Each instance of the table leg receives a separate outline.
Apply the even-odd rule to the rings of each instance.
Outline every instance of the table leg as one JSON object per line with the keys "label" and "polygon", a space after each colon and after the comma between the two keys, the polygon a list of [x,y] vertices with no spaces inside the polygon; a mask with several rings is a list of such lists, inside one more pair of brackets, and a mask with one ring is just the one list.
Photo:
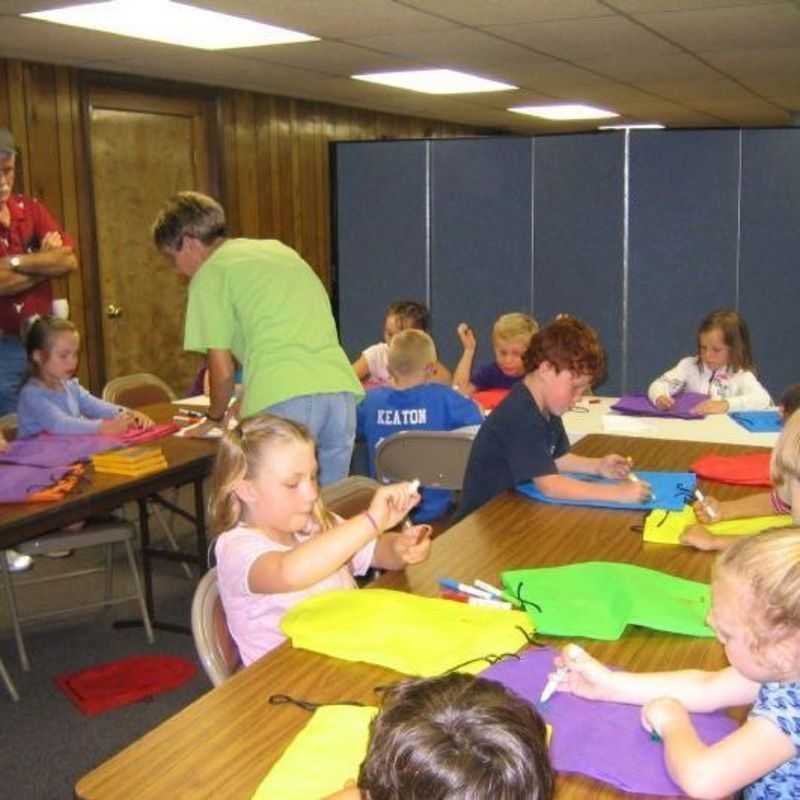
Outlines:
{"label": "table leg", "polygon": [[[152,563],[153,558],[175,561],[190,561],[207,568],[207,550],[205,526],[205,507],[203,487],[203,480],[199,478],[193,481],[195,498],[195,514],[194,519],[198,550],[197,554],[172,551],[162,551],[151,546],[148,507],[148,498],[138,499],[141,542],[142,566],[146,606],[154,629],[187,634],[192,634],[189,626],[159,621],[156,616],[154,601]],[[119,629],[131,627],[139,627],[143,625],[142,619],[125,619],[115,621],[112,626]]]}

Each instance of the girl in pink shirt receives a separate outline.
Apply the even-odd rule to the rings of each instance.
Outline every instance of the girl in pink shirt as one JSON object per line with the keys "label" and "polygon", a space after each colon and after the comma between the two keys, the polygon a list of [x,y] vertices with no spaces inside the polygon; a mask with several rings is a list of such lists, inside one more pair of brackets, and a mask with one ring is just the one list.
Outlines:
{"label": "girl in pink shirt", "polygon": [[308,596],[337,589],[357,588],[353,576],[364,574],[371,566],[394,570],[426,559],[430,546],[430,527],[416,526],[399,533],[382,533],[399,523],[420,498],[407,482],[378,488],[367,511],[345,522],[325,509],[319,496],[315,442],[305,427],[287,419],[265,414],[247,418],[222,438],[214,470],[211,501],[213,530],[222,532],[215,544],[219,588],[229,627],[245,666],[286,640],[280,629],[281,618],[290,608]]}

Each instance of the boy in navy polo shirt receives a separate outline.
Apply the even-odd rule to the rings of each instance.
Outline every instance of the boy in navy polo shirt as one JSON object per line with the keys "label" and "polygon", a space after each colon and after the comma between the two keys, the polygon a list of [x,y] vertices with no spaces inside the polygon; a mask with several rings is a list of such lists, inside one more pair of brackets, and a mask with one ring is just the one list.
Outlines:
{"label": "boy in navy polo shirt", "polygon": [[[391,340],[388,357],[388,368],[393,380],[393,386],[371,389],[358,408],[358,434],[366,439],[368,450],[370,475],[375,476],[375,452],[380,441],[387,436],[410,429],[419,430],[445,431],[482,423],[482,416],[476,404],[446,385],[429,382],[435,371],[437,358],[434,342],[428,334],[418,329],[406,329],[396,334]],[[452,500],[452,493],[446,490],[423,488],[422,499],[413,516],[415,521],[424,522],[437,518],[446,512]]]}
{"label": "boy in navy polo shirt", "polygon": [[619,479],[627,478],[630,466],[626,458],[615,453],[599,459],[570,454],[568,440],[561,418],[604,372],[605,356],[596,333],[587,325],[571,317],[555,320],[534,335],[524,357],[526,374],[481,426],[471,451],[457,517],[462,518],[498,495],[522,482],[532,480],[540,491],[553,498],[583,500],[609,500],[632,503],[644,501],[650,495],[650,486],[644,482],[623,481],[617,485],[586,483],[561,474],[566,471],[589,473]]}

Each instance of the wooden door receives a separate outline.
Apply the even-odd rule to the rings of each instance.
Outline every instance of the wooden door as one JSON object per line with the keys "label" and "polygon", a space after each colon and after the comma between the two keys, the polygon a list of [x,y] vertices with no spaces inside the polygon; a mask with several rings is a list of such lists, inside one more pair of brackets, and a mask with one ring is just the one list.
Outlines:
{"label": "wooden door", "polygon": [[154,96],[107,88],[90,90],[88,111],[97,254],[97,287],[105,380],[138,372],[155,373],[180,393],[189,388],[201,362],[197,355],[184,353],[182,346],[187,287],[186,280],[173,271],[154,247],[150,232],[155,216],[168,197],[183,189],[209,190],[208,111],[204,99]]}

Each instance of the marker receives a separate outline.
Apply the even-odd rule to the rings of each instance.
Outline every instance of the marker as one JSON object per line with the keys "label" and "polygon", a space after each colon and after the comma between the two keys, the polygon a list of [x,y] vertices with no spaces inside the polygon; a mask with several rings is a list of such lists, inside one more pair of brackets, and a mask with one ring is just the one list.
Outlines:
{"label": "marker", "polygon": [[509,603],[519,608],[522,607],[522,603],[511,595],[488,583],[479,579],[472,581],[476,587],[483,591],[487,592],[494,597]]}
{"label": "marker", "polygon": [[441,592],[441,598],[458,602],[477,607],[485,607],[494,608],[502,610],[511,610],[512,607],[510,603],[497,600],[480,598],[466,595],[460,592],[446,591]]}
{"label": "marker", "polygon": [[420,482],[417,478],[409,482],[409,488],[412,493],[418,493],[418,491],[420,486]]}
{"label": "marker", "polygon": [[539,701],[540,705],[545,704],[551,697],[554,693],[556,689],[568,672],[568,667],[562,666],[557,669],[555,673],[551,674],[541,694]]}
{"label": "marker", "polygon": [[[631,471],[627,475],[627,479],[632,482],[637,483],[641,481],[636,474]],[[655,501],[656,497],[652,490],[648,499],[651,501]],[[627,461],[630,467],[633,465],[633,460],[631,457],[627,457]]]}
{"label": "marker", "polygon": [[439,579],[440,586],[446,589],[481,599],[490,600],[494,599],[490,593],[476,588],[472,586],[448,579]]}
{"label": "marker", "polygon": [[715,520],[718,516],[717,512],[713,509],[707,501],[703,494],[699,489],[695,489],[694,495],[708,515],[711,520]]}
{"label": "marker", "polygon": [[191,409],[179,408],[178,410],[181,415],[192,418],[201,418],[205,417],[205,414]]}

